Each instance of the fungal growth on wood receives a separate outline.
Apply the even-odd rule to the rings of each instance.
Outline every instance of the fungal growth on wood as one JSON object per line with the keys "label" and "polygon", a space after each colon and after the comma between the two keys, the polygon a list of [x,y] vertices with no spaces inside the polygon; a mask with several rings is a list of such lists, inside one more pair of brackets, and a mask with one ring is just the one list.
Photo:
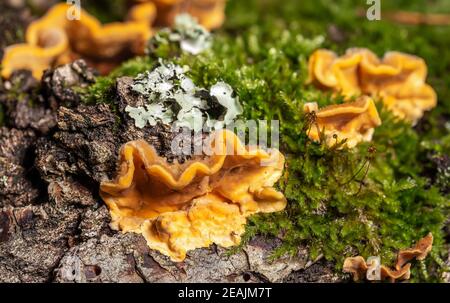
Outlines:
{"label": "fungal growth on wood", "polygon": [[405,249],[399,251],[396,262],[395,269],[392,269],[384,265],[381,265],[379,261],[379,257],[369,257],[366,262],[364,258],[360,256],[346,258],[343,267],[343,271],[352,274],[354,281],[361,281],[365,276],[368,281],[378,281],[387,280],[391,282],[410,279],[411,273],[410,271],[411,265],[410,261],[414,259],[421,261],[425,259],[428,254],[432,249],[433,237],[430,232],[428,235],[418,241],[416,245],[412,248]]}
{"label": "fungal growth on wood", "polygon": [[362,256],[355,256],[357,257],[352,257],[346,258],[344,262],[343,269],[344,272],[352,274],[353,276],[354,281],[358,281],[363,279],[368,269],[368,268],[367,264],[365,260]]}
{"label": "fungal growth on wood", "polygon": [[395,267],[397,271],[404,267],[404,265],[414,259],[421,261],[425,259],[430,252],[432,248],[433,240],[433,236],[430,232],[428,235],[418,241],[414,247],[408,249],[400,250],[397,257],[397,261]]}
{"label": "fungal growth on wood", "polygon": [[266,213],[283,210],[287,204],[284,195],[272,187],[281,176],[284,165],[284,157],[278,150],[267,152],[258,148],[245,147],[234,133],[227,130],[222,130],[211,134],[209,152],[201,156],[196,156],[182,164],[178,163],[168,164],[164,158],[159,157],[152,146],[143,140],[128,142],[122,148],[120,154],[120,170],[115,181],[101,183],[101,196],[110,209],[112,220],[111,227],[117,230],[140,233],[145,237],[150,248],[155,249],[168,256],[175,261],[183,261],[187,251],[197,248],[206,247],[213,243],[226,247],[238,244],[248,216],[260,212]]}
{"label": "fungal growth on wood", "polygon": [[[450,27],[434,26],[394,26],[388,22],[364,22],[355,10],[368,10],[360,0],[337,1],[331,6],[327,1],[229,0],[0,0],[0,282],[155,283],[308,283],[376,282],[450,282],[450,199]],[[390,1],[388,11],[424,10],[412,1]],[[434,10],[450,8],[448,0],[433,0]],[[353,46],[370,46],[372,51]]]}
{"label": "fungal growth on wood", "polygon": [[126,58],[135,55],[144,53],[146,43],[152,34],[151,25],[155,17],[156,11],[154,5],[149,3],[136,6],[130,10],[128,22],[117,22],[103,25],[94,17],[82,10],[80,20],[68,20],[66,14],[69,7],[66,3],[56,5],[48,11],[46,15],[30,24],[26,31],[26,43],[13,45],[6,48],[4,57],[2,61],[2,76],[6,78],[10,77],[13,71],[20,69],[30,69],[36,79],[40,79],[44,70],[50,67],[71,62],[80,57],[85,59],[102,71],[106,72]]}
{"label": "fungal growth on wood", "polygon": [[321,49],[314,52],[309,59],[309,77],[308,82],[324,89],[329,89],[342,94],[347,98],[357,95],[363,94],[382,99],[385,106],[397,116],[410,122],[416,124],[425,112],[435,107],[437,103],[437,96],[433,88],[426,83],[427,67],[424,60],[415,56],[399,52],[387,52],[381,60],[368,49],[350,48],[343,56],[339,57],[332,51]]}
{"label": "fungal growth on wood", "polygon": [[382,124],[374,102],[370,97],[362,96],[357,101],[336,105],[328,106],[319,110],[317,103],[306,103],[304,106],[304,112],[307,114],[314,114],[314,119],[310,123],[307,134],[312,141],[320,141],[322,134],[328,147],[341,144],[339,147],[353,148],[359,143],[364,141],[367,142],[371,141],[374,132],[374,128]]}
{"label": "fungal growth on wood", "polygon": [[157,26],[171,26],[174,24],[176,16],[180,14],[186,13],[191,15],[198,19],[199,23],[208,29],[215,29],[220,27],[223,23],[225,19],[225,10],[226,0],[137,0],[134,2],[150,2],[156,5],[158,13],[156,22]]}

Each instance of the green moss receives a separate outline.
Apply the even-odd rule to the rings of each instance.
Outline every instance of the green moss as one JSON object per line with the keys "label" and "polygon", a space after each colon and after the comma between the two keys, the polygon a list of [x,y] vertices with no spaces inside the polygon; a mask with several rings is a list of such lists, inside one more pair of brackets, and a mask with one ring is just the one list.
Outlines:
{"label": "green moss", "polygon": [[[418,27],[395,25],[386,21],[370,22],[357,16],[356,12],[362,1],[351,0],[334,2],[324,0],[279,2],[274,0],[254,1],[229,0],[228,19],[224,29],[218,32],[212,49],[197,57],[186,55],[172,59],[178,64],[191,66],[190,75],[198,85],[207,87],[220,80],[229,83],[239,95],[245,108],[245,117],[249,119],[280,119],[281,149],[286,156],[286,171],[279,184],[289,201],[287,209],[283,212],[253,216],[249,221],[244,241],[256,234],[281,236],[284,244],[274,253],[274,257],[287,253],[295,254],[299,245],[308,245],[312,259],[320,255],[335,262],[339,271],[345,257],[357,254],[365,256],[380,255],[384,263],[392,264],[397,250],[408,247],[431,231],[436,239],[431,257],[413,267],[413,281],[436,281],[444,267],[441,259],[446,253],[443,226],[449,214],[449,196],[441,193],[428,173],[431,165],[428,157],[430,153],[450,154],[450,138],[448,132],[448,118],[450,114],[450,52],[446,51],[450,38],[450,28],[434,27]],[[305,85],[308,57],[317,47],[327,47],[341,52],[352,46],[368,47],[380,54],[393,49],[413,53],[423,57],[428,62],[431,84],[438,90],[439,106],[425,117],[417,129],[397,120],[378,103],[383,123],[376,131],[373,142],[361,144],[352,151],[329,149],[322,145],[310,142],[306,135],[308,124],[301,110],[305,102],[317,101],[320,106],[342,102],[342,98],[334,98],[329,94]],[[108,77],[102,78],[85,92],[87,101],[110,102],[108,91],[114,83],[114,78],[120,75],[134,75],[153,66],[153,60],[138,58],[127,63]],[[427,10],[426,1],[401,1],[382,5],[385,10],[404,9]],[[326,33],[331,22],[346,34],[346,41],[335,44]],[[169,58],[173,53],[167,45],[155,52],[160,57]],[[444,0],[438,0],[436,5],[449,9]]]}
{"label": "green moss", "polygon": [[121,22],[125,19],[126,15],[127,8],[127,4],[126,0],[96,0],[94,1],[82,1],[81,5],[85,10],[94,15],[98,18],[100,22],[104,23],[115,22]]}
{"label": "green moss", "polygon": [[119,67],[113,71],[107,76],[98,77],[94,84],[85,88],[79,88],[78,91],[81,95],[84,102],[92,104],[95,103],[106,103],[111,104],[114,99],[112,92],[117,78],[124,76],[131,76],[133,77],[145,71],[152,69],[154,62],[152,59],[145,57],[138,57],[128,61],[124,63]]}

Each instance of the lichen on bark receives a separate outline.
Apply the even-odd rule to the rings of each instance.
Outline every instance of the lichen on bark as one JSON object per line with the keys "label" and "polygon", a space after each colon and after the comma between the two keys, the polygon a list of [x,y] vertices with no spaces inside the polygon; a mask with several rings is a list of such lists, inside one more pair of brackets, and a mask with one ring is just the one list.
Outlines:
{"label": "lichen on bark", "polygon": [[[344,2],[341,16],[322,2],[306,1],[299,5],[292,1],[282,6],[276,1],[267,1],[260,7],[253,1],[229,0],[228,19],[223,29],[216,33],[211,49],[197,56],[175,52],[168,46],[157,46],[149,57],[139,57],[125,63],[107,77],[98,77],[81,62],[48,71],[41,82],[31,80],[27,73],[20,72],[0,84],[0,102],[4,116],[0,137],[0,276],[3,281],[114,282],[122,281],[143,282],[275,281],[279,282],[348,281],[350,277],[340,275],[344,257],[380,255],[387,264],[399,249],[407,247],[431,231],[435,237],[435,247],[421,268],[417,263],[412,268],[413,281],[449,280],[449,275],[442,270],[448,265],[448,236],[449,194],[448,181],[450,141],[448,133],[449,105],[449,58],[441,54],[450,38],[435,27],[399,27],[399,31],[392,31],[392,25],[384,21],[368,24],[350,14],[359,4],[353,1]],[[185,160],[170,154],[171,133],[167,127],[160,125],[138,129],[125,112],[126,105],[141,106],[146,102],[128,89],[134,77],[157,66],[156,56],[190,68],[189,74],[197,86],[210,87],[219,81],[229,83],[244,102],[244,116],[248,119],[275,119],[281,122],[281,149],[287,156],[287,172],[278,185],[288,199],[288,209],[283,213],[253,217],[247,227],[244,244],[232,252],[214,246],[193,251],[183,263],[174,263],[148,248],[140,236],[116,233],[109,228],[109,213],[97,195],[99,183],[114,176],[119,148],[124,142],[144,138],[170,161]],[[343,102],[341,97],[328,94],[306,85],[308,55],[320,46],[341,52],[354,45],[371,48],[379,55],[391,49],[417,54],[428,63],[430,82],[439,95],[438,106],[414,127],[398,121],[377,103],[383,124],[376,130],[371,143],[362,144],[352,151],[338,151],[310,141],[305,134],[308,126],[300,109],[304,103],[314,101],[321,107]]]}

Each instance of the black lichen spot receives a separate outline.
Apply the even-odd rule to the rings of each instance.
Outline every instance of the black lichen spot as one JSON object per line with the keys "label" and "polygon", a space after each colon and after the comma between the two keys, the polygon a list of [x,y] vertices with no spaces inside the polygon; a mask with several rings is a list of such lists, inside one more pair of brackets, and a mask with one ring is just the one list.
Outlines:
{"label": "black lichen spot", "polygon": [[196,97],[206,101],[208,106],[208,113],[211,119],[219,119],[223,114],[226,110],[226,108],[221,105],[218,101],[216,97],[211,95],[209,91],[203,89],[196,92],[194,95]]}

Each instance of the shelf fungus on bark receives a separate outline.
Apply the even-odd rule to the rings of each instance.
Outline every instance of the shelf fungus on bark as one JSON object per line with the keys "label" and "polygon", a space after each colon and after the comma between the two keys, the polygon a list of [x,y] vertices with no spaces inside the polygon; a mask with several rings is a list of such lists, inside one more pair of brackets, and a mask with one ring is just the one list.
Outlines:
{"label": "shelf fungus on bark", "polygon": [[433,88],[426,83],[427,67],[424,60],[416,56],[398,52],[387,52],[381,60],[369,49],[351,48],[340,58],[332,51],[321,49],[314,52],[309,60],[309,77],[308,82],[314,84],[320,88],[332,90],[338,92],[347,97],[363,94],[382,99],[387,108],[400,118],[409,121],[414,124],[423,116],[424,112],[433,109],[437,104],[437,96]]}
{"label": "shelf fungus on bark", "polygon": [[430,232],[428,235],[418,241],[416,245],[412,248],[405,249],[399,251],[396,262],[395,269],[392,269],[384,265],[380,265],[380,257],[369,257],[366,262],[364,258],[360,256],[346,258],[343,267],[343,271],[352,274],[354,281],[359,281],[365,278],[370,281],[382,281],[387,280],[391,282],[410,279],[410,273],[411,263],[407,263],[415,258],[420,261],[425,259],[432,248],[433,237]]}
{"label": "shelf fungus on bark", "polygon": [[207,29],[210,30],[218,28],[222,25],[225,19],[225,10],[226,0],[136,0],[136,2],[151,2],[155,4],[157,8],[157,17],[156,26],[170,26],[174,25],[175,17],[180,14],[186,13],[191,15],[196,18],[201,25]]}
{"label": "shelf fungus on bark", "polygon": [[94,17],[82,10],[79,20],[69,20],[67,16],[70,5],[64,3],[53,6],[46,15],[30,24],[26,31],[26,43],[13,45],[6,48],[2,63],[1,75],[8,79],[14,70],[23,69],[31,70],[34,77],[40,79],[45,69],[58,65],[68,63],[82,57],[97,67],[101,70],[107,71],[124,59],[133,55],[144,53],[146,41],[151,37],[152,33],[151,25],[156,15],[156,7],[150,3],[137,5],[130,10],[128,20],[122,23],[118,22],[103,25]]}
{"label": "shelf fungus on bark", "polygon": [[336,105],[332,105],[319,109],[317,103],[313,102],[304,104],[304,113],[313,115],[307,134],[312,141],[319,141],[323,138],[327,146],[331,147],[339,144],[341,149],[342,147],[352,148],[362,141],[371,141],[374,132],[374,128],[382,124],[378,114],[374,101],[370,97],[362,96],[357,101]]}
{"label": "shelf fungus on bark", "polygon": [[145,237],[150,248],[157,250],[168,256],[174,261],[184,261],[187,251],[197,248],[206,247],[213,243],[226,247],[238,244],[248,216],[260,212],[272,212],[284,210],[287,202],[284,195],[273,188],[274,183],[280,178],[284,167],[284,156],[277,150],[264,151],[264,149],[244,147],[237,136],[226,130],[220,130],[210,135],[211,152],[196,156],[182,164],[177,162],[170,164],[156,153],[153,147],[143,140],[127,142],[120,151],[120,171],[114,182],[102,182],[100,189],[101,196],[110,209],[112,220],[111,227],[117,230],[140,233]]}

